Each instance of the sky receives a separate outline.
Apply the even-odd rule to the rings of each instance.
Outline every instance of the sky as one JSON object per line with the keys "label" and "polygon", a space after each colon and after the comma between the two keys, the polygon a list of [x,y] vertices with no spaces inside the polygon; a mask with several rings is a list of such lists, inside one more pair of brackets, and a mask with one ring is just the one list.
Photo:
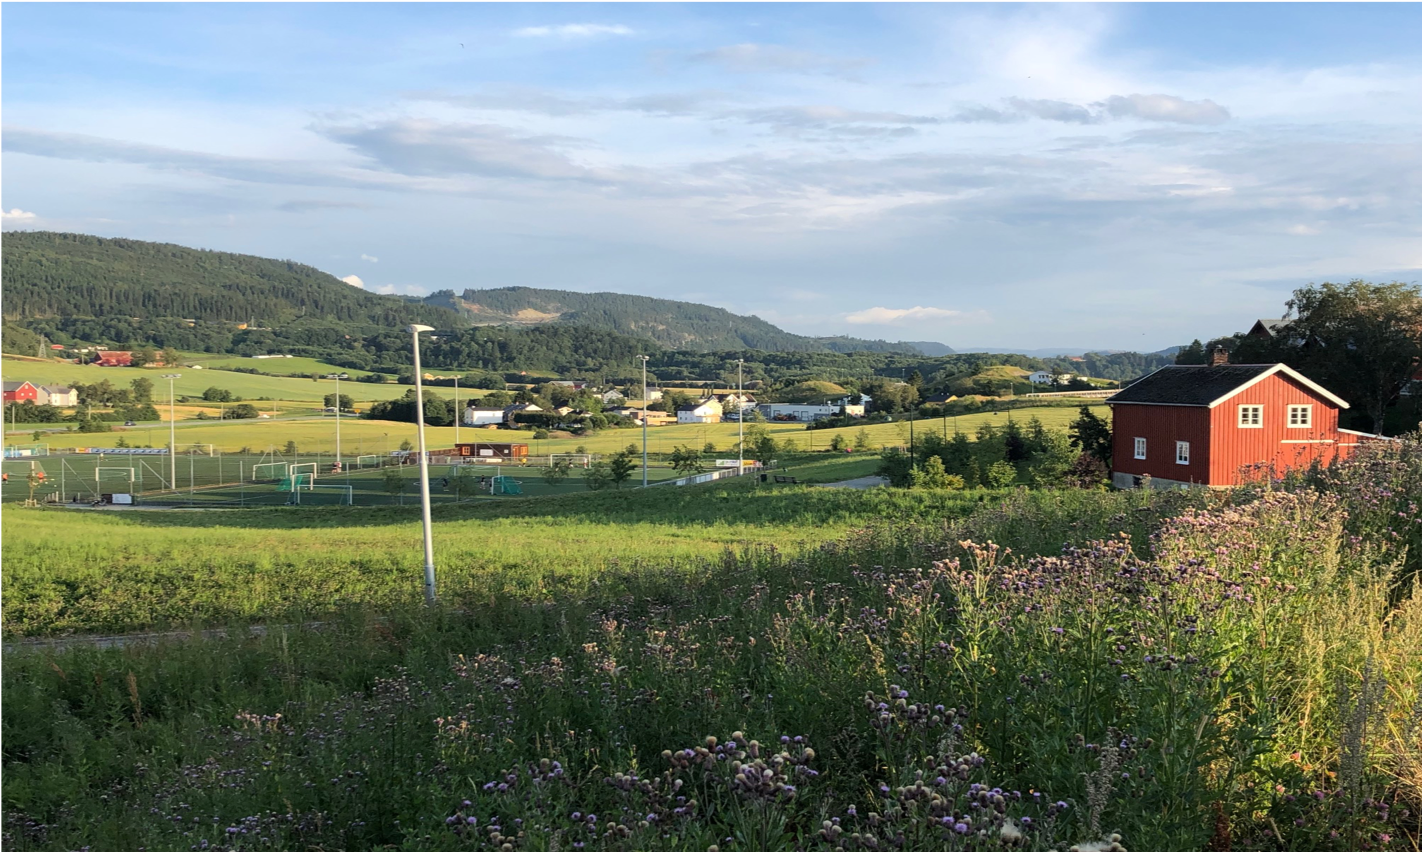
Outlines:
{"label": "sky", "polygon": [[1422,280],[1422,4],[983,5],[969,4],[6,4],[3,9],[0,186],[3,226],[119,236],[299,260],[374,292],[410,294],[516,285],[682,298],[756,315],[797,333],[941,342],[953,347],[1155,349],[1247,329],[1257,317],[1279,317],[1292,290],[1322,280]]}

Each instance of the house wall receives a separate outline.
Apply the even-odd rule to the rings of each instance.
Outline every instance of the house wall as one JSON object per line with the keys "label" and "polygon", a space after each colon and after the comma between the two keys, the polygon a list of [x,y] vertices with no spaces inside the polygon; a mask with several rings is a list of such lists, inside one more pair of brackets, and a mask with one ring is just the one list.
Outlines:
{"label": "house wall", "polygon": [[[1212,484],[1237,486],[1248,478],[1247,467],[1270,464],[1276,472],[1309,465],[1315,461],[1327,464],[1352,452],[1351,441],[1339,446],[1338,408],[1303,385],[1285,376],[1275,374],[1228,399],[1211,410],[1212,443],[1210,477]],[[1313,405],[1312,424],[1309,428],[1288,428],[1286,408],[1290,405]],[[1242,405],[1263,405],[1262,428],[1239,428],[1238,407]]]}
{"label": "house wall", "polygon": [[14,391],[5,391],[2,399],[6,402],[15,402],[34,401],[38,403],[38,391],[36,387],[28,383],[26,383]]}
{"label": "house wall", "polygon": [[[1113,420],[1113,472],[1133,477],[1146,475],[1175,483],[1214,484],[1210,481],[1211,459],[1210,443],[1211,411],[1204,407],[1198,407],[1117,403],[1112,406]],[[1184,466],[1176,463],[1176,441],[1187,441],[1190,445],[1190,463]],[[1147,459],[1141,460],[1134,459],[1134,440],[1137,436],[1147,438]]]}

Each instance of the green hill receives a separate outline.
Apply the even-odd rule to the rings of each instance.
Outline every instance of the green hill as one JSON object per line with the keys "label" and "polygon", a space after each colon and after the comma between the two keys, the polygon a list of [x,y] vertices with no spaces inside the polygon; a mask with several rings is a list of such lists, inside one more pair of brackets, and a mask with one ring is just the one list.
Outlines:
{"label": "green hill", "polygon": [[437,292],[426,298],[428,304],[459,311],[476,325],[536,325],[559,323],[583,326],[651,339],[669,349],[696,351],[725,351],[752,349],[774,352],[845,352],[862,351],[920,353],[915,345],[844,337],[809,337],[789,333],[757,317],[737,315],[723,309],[700,304],[642,296],[613,293],[589,293],[517,287],[490,289],[469,289],[460,296],[449,290]]}
{"label": "green hill", "polygon": [[64,317],[184,318],[198,321],[276,325],[305,319],[391,328],[417,321],[443,327],[465,324],[454,313],[432,305],[366,292],[315,268],[295,262],[149,242],[53,232],[9,232],[3,237],[4,318],[12,320]]}

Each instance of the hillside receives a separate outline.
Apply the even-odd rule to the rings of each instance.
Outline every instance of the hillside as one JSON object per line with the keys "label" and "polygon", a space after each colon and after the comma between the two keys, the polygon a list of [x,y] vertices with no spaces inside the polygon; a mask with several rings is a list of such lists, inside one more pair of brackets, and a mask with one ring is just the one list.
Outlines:
{"label": "hillside", "polygon": [[845,352],[862,351],[920,353],[918,345],[843,337],[809,337],[789,333],[757,317],[737,315],[717,307],[681,301],[615,293],[589,293],[519,287],[469,290],[460,295],[446,289],[425,298],[428,304],[459,311],[475,324],[500,325],[538,325],[561,322],[651,339],[669,349],[697,351],[724,351],[754,349],[771,352],[799,352],[816,351]]}
{"label": "hillside", "polygon": [[432,306],[372,293],[351,286],[323,271],[294,262],[159,243],[52,232],[9,232],[3,237],[4,318],[18,321],[52,317],[95,317],[180,318],[200,321],[273,325],[306,318],[393,328],[413,321],[442,327],[463,324],[457,314]]}

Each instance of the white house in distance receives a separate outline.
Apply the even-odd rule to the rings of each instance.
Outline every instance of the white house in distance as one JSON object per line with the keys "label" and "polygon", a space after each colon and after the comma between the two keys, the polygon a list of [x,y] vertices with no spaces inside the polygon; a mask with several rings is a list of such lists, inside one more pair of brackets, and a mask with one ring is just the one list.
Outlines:
{"label": "white house in distance", "polygon": [[56,407],[72,407],[78,405],[77,392],[74,388],[62,386],[40,386],[38,396],[40,400]]}
{"label": "white house in distance", "polygon": [[714,399],[710,399],[695,404],[677,407],[677,423],[717,423],[721,422],[723,411],[721,403]]}
{"label": "white house in distance", "polygon": [[478,408],[471,404],[465,408],[462,419],[462,424],[470,426],[477,426],[498,425],[503,423],[505,418],[504,409],[500,408],[493,409],[483,408]]}
{"label": "white house in distance", "polygon": [[614,388],[603,392],[600,396],[601,401],[605,404],[609,404],[621,402],[625,400],[625,395]]}
{"label": "white house in distance", "polygon": [[1039,370],[1028,375],[1028,379],[1031,383],[1040,385],[1065,384],[1073,378],[1073,374],[1063,373],[1055,375],[1052,372],[1044,370]]}
{"label": "white house in distance", "polygon": [[768,420],[790,420],[806,422],[828,418],[838,415],[840,411],[840,405],[830,404],[771,403],[759,405],[758,409]]}

